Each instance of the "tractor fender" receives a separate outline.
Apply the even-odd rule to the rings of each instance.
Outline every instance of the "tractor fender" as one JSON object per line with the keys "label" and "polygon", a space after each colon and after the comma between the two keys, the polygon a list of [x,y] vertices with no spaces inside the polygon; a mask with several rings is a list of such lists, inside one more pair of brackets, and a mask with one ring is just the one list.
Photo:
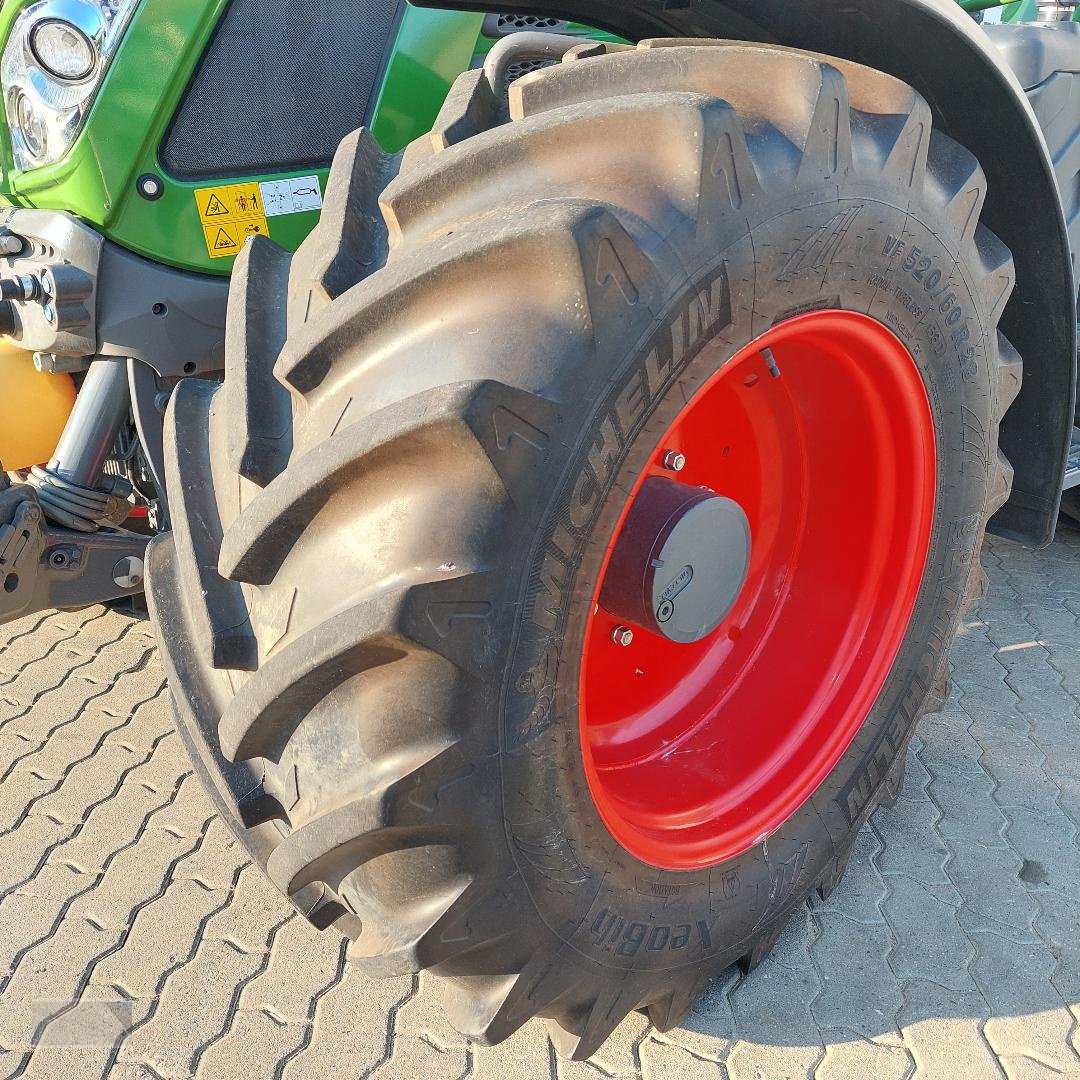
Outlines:
{"label": "tractor fender", "polygon": [[950,0],[558,0],[415,0],[422,4],[548,16],[580,21],[634,40],[650,37],[711,37],[781,44],[853,60],[903,79],[928,100],[937,126],[977,156],[986,175],[988,192],[982,221],[1011,248],[1018,283],[1000,325],[1025,362],[1023,389],[1002,423],[1001,447],[1016,471],[1012,497],[991,520],[992,531],[1040,546],[1053,540],[1073,421],[1076,386],[1076,293],[1062,203],[1047,145],[1022,87],[984,30]]}

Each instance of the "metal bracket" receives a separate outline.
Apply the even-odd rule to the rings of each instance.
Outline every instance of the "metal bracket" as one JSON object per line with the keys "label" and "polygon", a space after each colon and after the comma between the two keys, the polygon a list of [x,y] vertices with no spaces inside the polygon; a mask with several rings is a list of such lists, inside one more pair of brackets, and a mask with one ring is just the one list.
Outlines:
{"label": "metal bracket", "polygon": [[169,396],[176,383],[175,379],[166,380],[159,377],[153,368],[136,359],[128,359],[128,369],[131,409],[137,433],[148,463],[161,504],[165,507],[167,496],[164,467],[163,417]]}
{"label": "metal bracket", "polygon": [[148,537],[122,531],[101,530],[95,533],[81,533],[51,526],[45,520],[34,489],[27,485],[15,485],[0,493],[0,553],[0,624],[46,609],[74,610],[122,597],[137,595],[142,592],[145,554]]}
{"label": "metal bracket", "polygon": [[27,285],[6,301],[11,337],[21,348],[40,354],[39,369],[57,372],[86,370],[88,358],[99,356],[140,359],[164,378],[223,371],[225,314],[229,279],[182,271],[138,256],[109,241],[85,223],[62,211],[0,208],[0,278]]}
{"label": "metal bracket", "polygon": [[102,236],[70,214],[57,211],[5,208],[0,210],[0,224],[12,250],[0,257],[0,270],[6,277],[28,277],[42,283],[39,296],[32,301],[15,303],[14,312],[18,326],[13,336],[19,346],[29,351],[66,357],[81,357],[95,354],[97,335],[96,318],[98,278],[104,240]]}

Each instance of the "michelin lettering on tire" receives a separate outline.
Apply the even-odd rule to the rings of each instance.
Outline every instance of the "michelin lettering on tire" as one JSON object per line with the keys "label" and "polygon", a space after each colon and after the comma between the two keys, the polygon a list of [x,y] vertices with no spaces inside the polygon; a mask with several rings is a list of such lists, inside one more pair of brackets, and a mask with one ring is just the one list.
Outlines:
{"label": "michelin lettering on tire", "polygon": [[656,330],[616,392],[611,395],[596,425],[598,436],[584,461],[562,484],[556,521],[534,559],[530,579],[536,582],[526,594],[525,606],[530,627],[521,631],[521,638],[542,649],[543,657],[539,665],[521,661],[511,662],[511,674],[523,665],[530,677],[519,676],[515,684],[525,692],[525,720],[516,726],[511,718],[506,726],[506,746],[513,749],[543,731],[550,723],[551,694],[542,706],[543,692],[534,694],[532,673],[541,665],[546,673],[558,668],[557,640],[564,621],[575,566],[615,472],[615,463],[622,460],[627,445],[639,429],[651,403],[661,398],[704,343],[731,324],[731,305],[726,263],[720,262],[699,287],[681,296],[674,310]]}

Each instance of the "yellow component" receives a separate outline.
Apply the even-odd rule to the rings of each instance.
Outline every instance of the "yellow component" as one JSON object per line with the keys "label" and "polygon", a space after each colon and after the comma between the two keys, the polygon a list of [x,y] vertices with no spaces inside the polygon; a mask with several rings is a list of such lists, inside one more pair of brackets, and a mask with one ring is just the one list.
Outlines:
{"label": "yellow component", "polygon": [[265,226],[265,221],[225,222],[219,225],[203,226],[209,254],[213,259],[238,255],[247,237],[260,234],[268,235]]}
{"label": "yellow component", "polygon": [[25,469],[46,462],[52,457],[75,400],[76,392],[72,378],[69,374],[55,375],[36,371],[31,353],[17,347],[6,339],[0,338],[0,470],[9,471]]}
{"label": "yellow component", "polygon": [[259,185],[255,182],[204,188],[194,191],[201,219],[207,225],[215,222],[264,217],[264,209],[262,205]]}
{"label": "yellow component", "polygon": [[255,235],[269,236],[269,228],[262,200],[262,195],[258,182],[197,189],[194,193],[203,227],[208,252],[211,258],[224,258],[238,255],[247,237]]}

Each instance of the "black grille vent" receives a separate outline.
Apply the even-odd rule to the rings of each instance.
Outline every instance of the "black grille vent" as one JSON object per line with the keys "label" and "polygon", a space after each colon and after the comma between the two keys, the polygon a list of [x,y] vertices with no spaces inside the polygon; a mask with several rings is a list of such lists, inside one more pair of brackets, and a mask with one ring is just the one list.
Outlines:
{"label": "black grille vent", "polygon": [[367,122],[403,4],[386,0],[232,0],[183,98],[161,150],[162,163],[171,174],[184,178],[233,177],[328,163],[343,137]]}
{"label": "black grille vent", "polygon": [[533,15],[500,13],[487,15],[484,20],[483,29],[484,35],[490,38],[503,37],[516,32],[525,31],[540,31],[552,33],[570,33],[570,25],[567,21],[554,18]]}
{"label": "black grille vent", "polygon": [[537,70],[555,65],[558,61],[536,58],[538,59],[525,59],[513,62],[508,66],[505,83],[506,87],[523,76]]}

